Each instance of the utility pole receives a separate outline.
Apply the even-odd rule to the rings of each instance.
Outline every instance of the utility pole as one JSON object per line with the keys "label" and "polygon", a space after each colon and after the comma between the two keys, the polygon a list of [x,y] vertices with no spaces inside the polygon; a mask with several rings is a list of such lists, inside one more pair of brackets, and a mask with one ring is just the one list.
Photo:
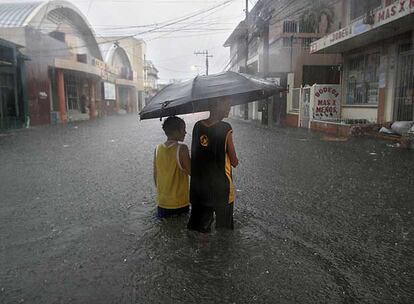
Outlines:
{"label": "utility pole", "polygon": [[245,66],[245,72],[246,74],[248,69],[248,65],[249,45],[249,32],[248,15],[248,0],[246,0],[245,3],[245,17],[246,35],[245,41],[246,43],[246,49]]}
{"label": "utility pole", "polygon": [[206,63],[205,61],[206,67],[206,75],[208,75],[209,67],[209,58],[212,58],[213,56],[214,55],[209,55],[209,54],[208,50],[203,50],[205,51],[195,51],[194,54],[197,55],[205,55],[206,57]]}
{"label": "utility pole", "polygon": [[[249,46],[249,32],[248,13],[248,5],[249,1],[247,0],[245,2],[245,18],[246,34],[245,41],[246,45],[245,64],[245,69],[244,73],[248,74],[248,66]],[[247,102],[244,106],[244,119],[247,120],[248,120],[248,116],[249,106]]]}

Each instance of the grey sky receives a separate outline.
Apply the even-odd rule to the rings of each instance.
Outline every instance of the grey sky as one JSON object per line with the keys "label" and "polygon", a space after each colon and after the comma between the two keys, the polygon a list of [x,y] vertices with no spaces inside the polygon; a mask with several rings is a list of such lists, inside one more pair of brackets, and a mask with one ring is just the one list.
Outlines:
{"label": "grey sky", "polygon": [[[203,74],[205,69],[205,57],[193,55],[194,51],[208,49],[213,56],[210,60],[210,73],[220,72],[229,60],[229,50],[222,46],[224,42],[238,23],[244,18],[244,12],[245,0],[234,0],[225,6],[165,28],[163,32],[159,31],[136,36],[144,39],[147,43],[147,57],[152,60],[160,72],[161,81],[165,82],[172,78],[188,78],[197,74],[197,69]],[[225,2],[225,0],[211,0],[207,1],[199,0],[71,0],[84,14],[92,25],[96,33],[100,35],[117,34],[125,34],[129,35],[148,30],[155,27],[136,27],[138,26],[159,23],[189,15],[201,10],[210,8]],[[249,0],[249,9],[256,0]],[[12,2],[9,0],[0,0],[0,2]],[[115,27],[120,28],[114,31]],[[21,2],[26,1],[14,0]]]}

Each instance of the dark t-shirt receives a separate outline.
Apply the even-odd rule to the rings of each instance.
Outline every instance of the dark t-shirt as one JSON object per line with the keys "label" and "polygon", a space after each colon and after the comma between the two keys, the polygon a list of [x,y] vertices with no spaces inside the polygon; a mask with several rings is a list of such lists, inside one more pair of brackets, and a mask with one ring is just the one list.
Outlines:
{"label": "dark t-shirt", "polygon": [[226,174],[226,139],[228,134],[232,129],[230,124],[221,121],[213,125],[208,127],[200,121],[195,124],[193,129],[191,151],[191,171],[190,194],[190,204],[198,204],[211,207],[217,206],[217,204],[225,204],[229,202],[230,181]]}

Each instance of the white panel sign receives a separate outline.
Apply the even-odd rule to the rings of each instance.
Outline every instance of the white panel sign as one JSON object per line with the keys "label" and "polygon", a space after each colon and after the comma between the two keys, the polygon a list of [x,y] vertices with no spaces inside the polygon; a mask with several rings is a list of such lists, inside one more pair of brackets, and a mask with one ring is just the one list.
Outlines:
{"label": "white panel sign", "polygon": [[104,99],[107,100],[116,100],[116,91],[115,84],[107,82],[104,82]]}
{"label": "white panel sign", "polygon": [[341,101],[340,85],[314,85],[313,92],[313,119],[317,120],[334,121],[340,119],[340,99]]}

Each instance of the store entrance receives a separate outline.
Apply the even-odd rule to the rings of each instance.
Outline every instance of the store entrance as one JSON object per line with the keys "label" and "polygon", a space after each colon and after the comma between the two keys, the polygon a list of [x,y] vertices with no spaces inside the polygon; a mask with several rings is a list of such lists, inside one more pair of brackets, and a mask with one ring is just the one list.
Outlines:
{"label": "store entrance", "polygon": [[412,43],[408,43],[400,46],[399,53],[397,84],[396,90],[394,115],[395,120],[400,121],[414,121],[414,51]]}
{"label": "store entrance", "polygon": [[17,101],[15,87],[14,74],[10,73],[2,73],[0,69],[0,129],[16,128],[20,127],[21,123],[19,116],[20,115],[19,106]]}

